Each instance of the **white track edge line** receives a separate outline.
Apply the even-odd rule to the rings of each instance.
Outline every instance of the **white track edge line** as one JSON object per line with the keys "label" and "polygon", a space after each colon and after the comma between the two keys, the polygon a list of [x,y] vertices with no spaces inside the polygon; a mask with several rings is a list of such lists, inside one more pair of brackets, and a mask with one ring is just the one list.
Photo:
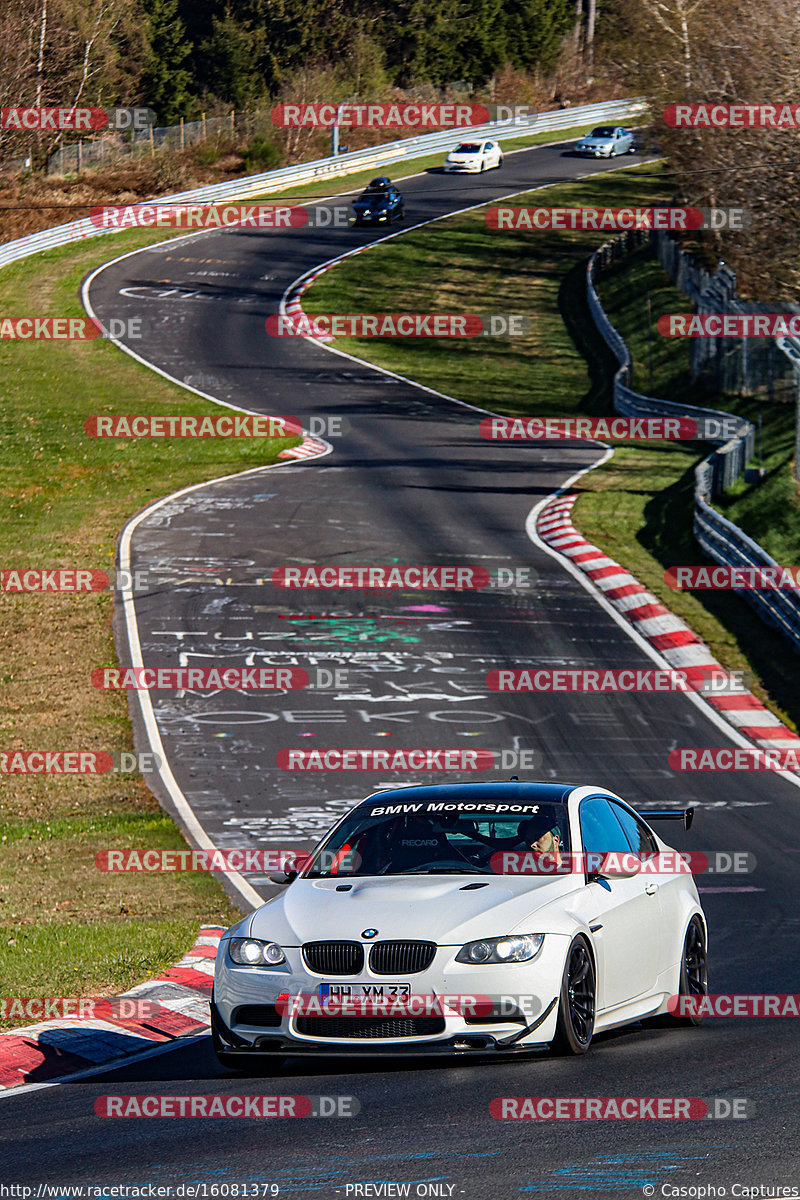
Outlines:
{"label": "white track edge line", "polygon": [[[525,529],[530,540],[564,567],[642,650],[663,670],[673,670],[670,664],[633,626],[611,603],[586,575],[566,557],[548,545],[539,535],[536,525],[538,514],[543,507],[552,501],[553,496],[570,489],[587,471],[603,466],[615,452],[609,446],[605,455],[589,467],[581,469],[550,496],[542,498],[531,510],[526,518]],[[753,742],[740,733],[737,727],[729,722],[697,693],[687,691],[680,693],[733,742],[743,748],[753,749]],[[771,772],[800,788],[800,777],[789,771],[776,771]]]}

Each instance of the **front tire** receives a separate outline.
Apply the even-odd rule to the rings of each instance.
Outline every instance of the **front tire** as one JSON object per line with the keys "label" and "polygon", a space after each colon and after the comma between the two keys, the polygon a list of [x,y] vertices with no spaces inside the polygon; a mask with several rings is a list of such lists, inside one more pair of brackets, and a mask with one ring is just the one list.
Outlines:
{"label": "front tire", "polygon": [[578,935],[569,946],[563,974],[555,1036],[552,1046],[557,1053],[578,1055],[587,1052],[591,1043],[594,1029],[596,984],[594,965],[589,945],[584,935]]}
{"label": "front tire", "polygon": [[[690,922],[685,936],[680,971],[678,992],[680,996],[704,996],[708,994],[707,954],[705,932],[699,917],[695,915]],[[704,1019],[702,1015],[680,1015],[673,1017],[676,1023],[683,1026],[699,1026]]]}
{"label": "front tire", "polygon": [[503,157],[504,156],[500,155],[497,164],[497,169],[500,169],[503,165]]}
{"label": "front tire", "polygon": [[485,169],[485,159],[482,159],[480,163],[479,172],[480,174],[484,173]]}

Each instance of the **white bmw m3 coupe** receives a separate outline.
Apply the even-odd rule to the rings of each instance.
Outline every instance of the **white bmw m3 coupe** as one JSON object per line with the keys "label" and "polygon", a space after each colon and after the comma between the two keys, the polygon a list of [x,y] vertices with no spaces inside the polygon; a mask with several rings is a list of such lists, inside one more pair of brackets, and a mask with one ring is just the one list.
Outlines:
{"label": "white bmw m3 coupe", "polygon": [[[707,994],[707,927],[694,880],[684,859],[664,843],[648,822],[677,817],[689,828],[693,810],[636,812],[623,799],[598,786],[512,782],[415,786],[378,792],[348,811],[299,868],[280,877],[285,889],[224,933],[218,950],[211,1010],[214,1047],[223,1066],[245,1069],[263,1055],[429,1055],[510,1054],[553,1046],[566,1053],[585,1053],[595,1033],[675,1010],[677,997]],[[697,1025],[697,1016],[676,1017]]]}

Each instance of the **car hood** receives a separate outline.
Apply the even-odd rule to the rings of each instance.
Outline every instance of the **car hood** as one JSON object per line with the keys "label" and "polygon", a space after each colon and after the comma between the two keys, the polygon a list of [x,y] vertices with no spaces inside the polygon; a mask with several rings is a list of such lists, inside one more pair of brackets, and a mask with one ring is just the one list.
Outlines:
{"label": "car hood", "polygon": [[388,197],[377,197],[373,199],[359,199],[354,202],[354,208],[360,208],[379,209],[387,206],[389,203]]}
{"label": "car hood", "polygon": [[[360,940],[364,928],[377,928],[380,939],[431,940],[440,945],[458,945],[470,940],[516,932],[559,932],[563,927],[562,900],[585,886],[582,874],[541,879],[528,876],[491,876],[484,887],[468,888],[471,883],[484,882],[484,877],[463,875],[444,877],[387,878],[371,877],[352,880],[352,889],[339,892],[343,879],[297,880],[283,893],[253,913],[250,935],[292,947],[315,940]],[[546,929],[529,927],[531,915],[558,900]]]}
{"label": "car hood", "polygon": [[449,161],[460,162],[462,161],[467,162],[480,157],[481,152],[479,151],[467,153],[465,152],[451,152],[447,157]]}
{"label": "car hood", "polygon": [[597,138],[593,137],[585,137],[580,140],[580,144],[595,147],[602,147],[612,145],[614,141],[614,139],[610,137]]}

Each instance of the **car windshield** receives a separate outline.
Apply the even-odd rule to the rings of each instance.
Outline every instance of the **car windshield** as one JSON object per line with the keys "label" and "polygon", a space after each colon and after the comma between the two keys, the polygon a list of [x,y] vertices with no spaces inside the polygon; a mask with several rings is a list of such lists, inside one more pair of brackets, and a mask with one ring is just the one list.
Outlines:
{"label": "car windshield", "polygon": [[553,846],[553,832],[558,839],[558,852],[563,859],[569,853],[569,834],[566,805],[559,803],[503,803],[482,800],[450,802],[445,801],[393,802],[390,792],[385,799],[379,798],[356,809],[320,844],[302,875],[307,878],[412,874],[519,874],[526,853],[546,854]]}
{"label": "car windshield", "polygon": [[614,127],[596,127],[589,136],[596,138],[614,138]]}
{"label": "car windshield", "polygon": [[480,144],[476,143],[463,143],[456,147],[455,153],[478,153],[480,150]]}

